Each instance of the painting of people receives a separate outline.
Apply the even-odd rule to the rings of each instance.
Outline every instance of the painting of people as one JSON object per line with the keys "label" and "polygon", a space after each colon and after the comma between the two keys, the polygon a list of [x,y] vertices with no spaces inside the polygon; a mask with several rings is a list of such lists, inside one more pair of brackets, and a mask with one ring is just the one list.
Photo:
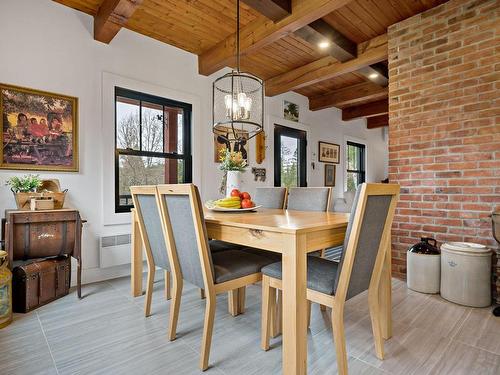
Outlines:
{"label": "painting of people", "polygon": [[4,84],[0,84],[0,116],[3,121],[3,130],[1,134],[0,168],[5,169],[67,171],[78,171],[78,98]]}

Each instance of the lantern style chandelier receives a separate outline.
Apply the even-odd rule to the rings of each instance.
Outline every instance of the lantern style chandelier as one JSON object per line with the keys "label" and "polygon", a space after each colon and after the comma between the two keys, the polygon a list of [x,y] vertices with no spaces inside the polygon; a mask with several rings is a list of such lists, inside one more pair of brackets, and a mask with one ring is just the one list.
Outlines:
{"label": "lantern style chandelier", "polygon": [[264,103],[264,86],[262,80],[248,73],[241,72],[240,67],[240,1],[237,0],[236,51],[236,69],[216,79],[213,83],[213,132],[224,139],[231,142],[240,142],[251,138],[263,131]]}

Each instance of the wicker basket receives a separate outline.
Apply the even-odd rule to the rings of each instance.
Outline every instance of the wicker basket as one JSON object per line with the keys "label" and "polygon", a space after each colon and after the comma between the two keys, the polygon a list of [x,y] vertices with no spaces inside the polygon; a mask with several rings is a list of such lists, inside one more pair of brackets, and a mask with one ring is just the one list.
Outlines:
{"label": "wicker basket", "polygon": [[44,192],[40,193],[34,192],[21,192],[15,193],[15,197],[18,210],[30,210],[31,207],[30,204],[32,198],[52,198],[54,202],[54,209],[59,209],[63,208],[64,203],[65,199],[66,190],[61,192]]}

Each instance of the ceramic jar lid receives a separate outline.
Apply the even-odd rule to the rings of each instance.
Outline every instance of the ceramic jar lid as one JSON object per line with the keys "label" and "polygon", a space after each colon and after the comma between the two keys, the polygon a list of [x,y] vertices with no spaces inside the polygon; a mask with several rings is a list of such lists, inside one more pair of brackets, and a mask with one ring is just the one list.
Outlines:
{"label": "ceramic jar lid", "polygon": [[450,242],[444,243],[441,247],[441,251],[453,251],[451,252],[470,254],[477,255],[488,254],[492,251],[487,247],[481,244],[466,242]]}

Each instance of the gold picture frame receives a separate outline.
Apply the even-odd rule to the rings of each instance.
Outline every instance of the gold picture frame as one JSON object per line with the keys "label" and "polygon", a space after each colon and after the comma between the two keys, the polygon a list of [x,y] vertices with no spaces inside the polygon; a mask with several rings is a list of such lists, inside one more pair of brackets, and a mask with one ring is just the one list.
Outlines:
{"label": "gold picture frame", "polygon": [[78,98],[61,94],[7,84],[0,83],[0,117],[2,121],[2,132],[0,132],[0,169],[42,171],[79,172],[78,133]]}

